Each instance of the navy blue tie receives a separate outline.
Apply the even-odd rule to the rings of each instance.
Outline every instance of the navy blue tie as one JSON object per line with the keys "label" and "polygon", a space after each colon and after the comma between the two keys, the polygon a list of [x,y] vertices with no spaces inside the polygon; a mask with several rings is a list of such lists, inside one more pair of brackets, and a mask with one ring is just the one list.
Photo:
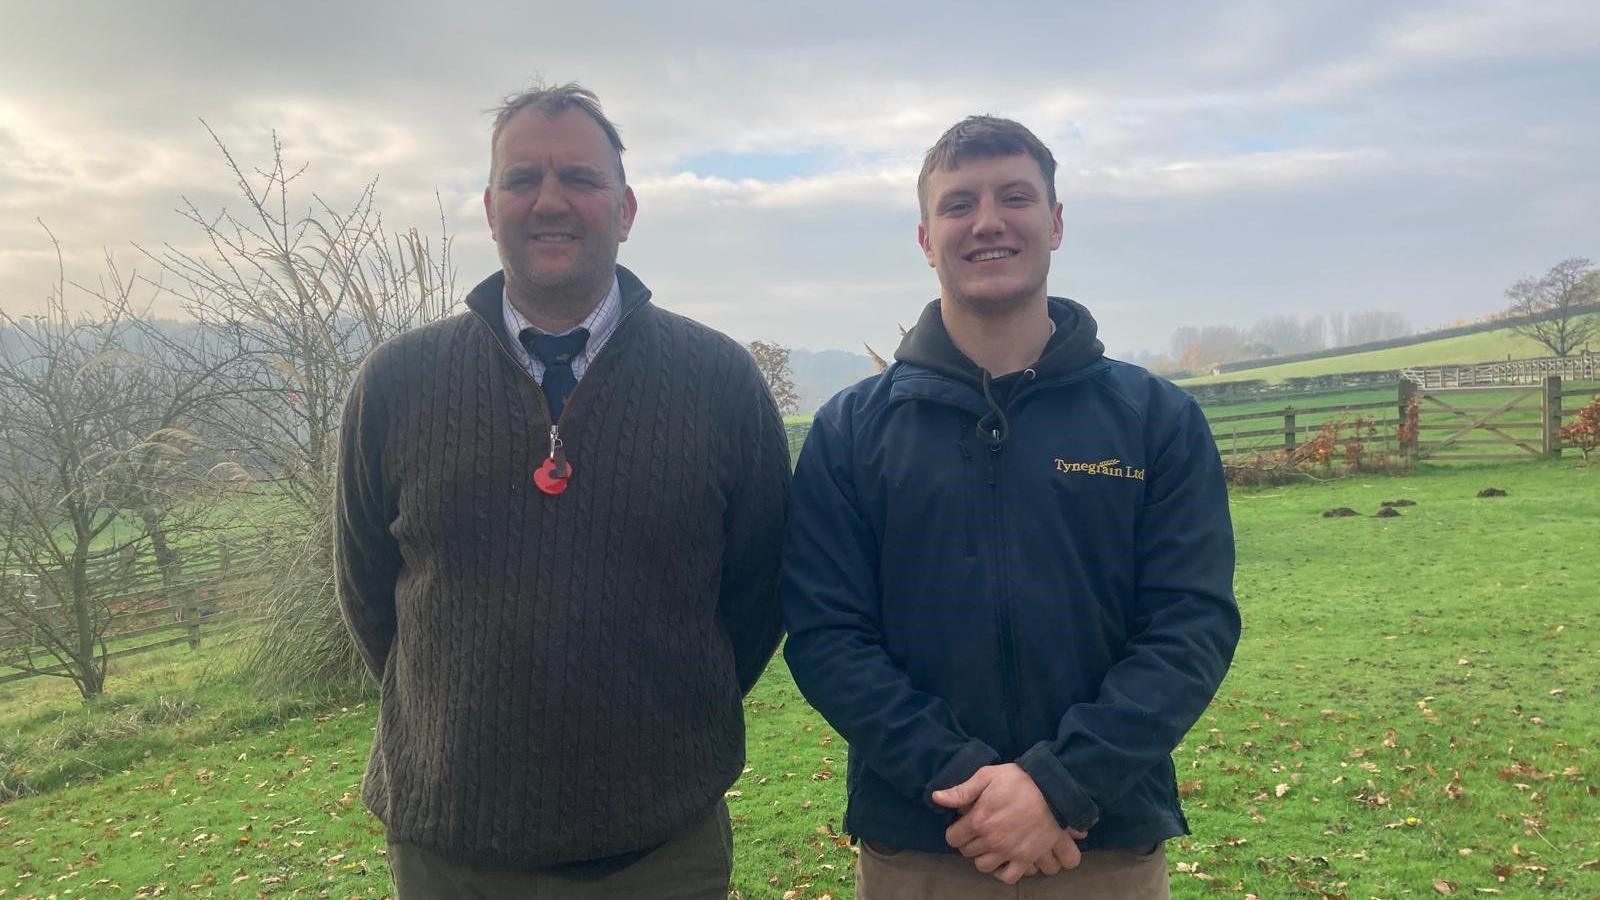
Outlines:
{"label": "navy blue tie", "polygon": [[545,370],[542,386],[546,396],[553,424],[559,421],[566,400],[576,385],[576,379],[571,366],[572,360],[583,351],[590,335],[587,329],[580,328],[568,334],[559,336],[540,333],[532,329],[524,329],[518,336],[528,352],[544,364]]}

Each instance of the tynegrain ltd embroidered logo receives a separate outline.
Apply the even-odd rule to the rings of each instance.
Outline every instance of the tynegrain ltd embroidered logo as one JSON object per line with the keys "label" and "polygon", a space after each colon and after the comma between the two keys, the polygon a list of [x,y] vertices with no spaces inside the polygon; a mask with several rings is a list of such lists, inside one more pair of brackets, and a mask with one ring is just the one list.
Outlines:
{"label": "tynegrain ltd embroidered logo", "polygon": [[1144,480],[1146,476],[1146,469],[1123,465],[1120,459],[1109,459],[1096,462],[1072,462],[1057,457],[1054,461],[1057,472],[1067,475],[1085,475]]}

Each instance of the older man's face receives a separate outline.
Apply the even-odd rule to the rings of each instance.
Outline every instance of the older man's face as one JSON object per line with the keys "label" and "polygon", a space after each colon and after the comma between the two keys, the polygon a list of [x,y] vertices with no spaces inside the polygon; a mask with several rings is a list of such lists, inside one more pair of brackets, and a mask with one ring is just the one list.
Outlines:
{"label": "older man's face", "polygon": [[617,156],[599,125],[581,110],[567,109],[552,117],[533,110],[522,110],[507,123],[495,145],[495,165],[484,198],[487,217],[513,298],[537,306],[541,295],[557,294],[567,299],[592,297],[597,302],[609,288],[620,243],[627,239],[637,209],[633,191],[623,183]]}

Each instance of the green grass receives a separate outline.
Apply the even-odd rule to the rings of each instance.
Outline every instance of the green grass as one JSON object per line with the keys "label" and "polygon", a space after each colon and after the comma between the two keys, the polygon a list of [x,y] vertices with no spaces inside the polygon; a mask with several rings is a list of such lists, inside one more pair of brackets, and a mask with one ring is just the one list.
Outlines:
{"label": "green grass", "polygon": [[1241,370],[1220,375],[1201,376],[1178,381],[1181,386],[1258,379],[1279,382],[1289,378],[1354,372],[1387,370],[1415,366],[1482,362],[1548,356],[1550,350],[1537,342],[1506,329],[1491,331],[1436,340],[1403,347],[1334,356],[1308,361]]}
{"label": "green grass", "polygon": [[[1600,469],[1568,461],[1433,469],[1409,475],[1235,491],[1232,503],[1239,544],[1238,593],[1246,627],[1234,667],[1213,706],[1175,755],[1194,835],[1170,843],[1175,896],[1364,897],[1435,896],[1437,878],[1463,897],[1485,888],[1515,897],[1594,897],[1600,889],[1600,610],[1594,602],[1600,577]],[[86,711],[67,687],[33,680],[0,693],[0,781],[26,780],[40,793],[0,805],[0,898],[134,895],[162,884],[168,896],[380,896],[388,890],[381,828],[355,800],[374,713],[357,695],[251,699],[223,653],[180,649],[131,660],[110,682],[111,695]],[[778,661],[748,699],[749,767],[729,798],[737,847],[735,889],[744,898],[850,898],[853,852],[840,838],[846,748],[798,693]],[[1346,505],[1366,514],[1398,496],[1418,501],[1398,518],[1321,519],[1321,510]],[[1486,485],[1508,490],[1505,498],[1476,499]]]}
{"label": "green grass", "polygon": [[[1246,625],[1237,663],[1215,705],[1176,755],[1196,833],[1171,853],[1224,885],[1242,885],[1264,897],[1294,895],[1297,880],[1352,897],[1428,893],[1436,877],[1457,883],[1461,894],[1488,887],[1513,896],[1593,896],[1600,888],[1600,871],[1579,866],[1600,856],[1600,804],[1593,796],[1600,773],[1596,588],[1600,537],[1600,468],[1578,468],[1567,462],[1464,468],[1404,478],[1353,479],[1325,485],[1236,492],[1233,507],[1239,527],[1240,565],[1237,587]],[[1343,505],[1370,515],[1382,499],[1418,500],[1397,519],[1321,519],[1318,510]],[[1506,489],[1508,497],[1479,500],[1474,493],[1487,485]]]}

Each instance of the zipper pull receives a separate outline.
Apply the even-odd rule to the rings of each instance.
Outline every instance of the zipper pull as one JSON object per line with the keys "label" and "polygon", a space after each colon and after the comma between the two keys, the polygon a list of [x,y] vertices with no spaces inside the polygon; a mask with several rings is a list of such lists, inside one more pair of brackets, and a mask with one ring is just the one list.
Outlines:
{"label": "zipper pull", "polygon": [[559,435],[559,424],[552,424],[550,430],[550,458],[554,463],[558,477],[565,478],[570,476],[570,465],[567,460],[564,450],[564,444]]}
{"label": "zipper pull", "polygon": [[543,492],[549,495],[558,495],[565,490],[572,473],[572,467],[564,452],[564,444],[559,435],[559,426],[553,424],[550,429],[550,454],[536,470],[533,477],[534,484]]}

